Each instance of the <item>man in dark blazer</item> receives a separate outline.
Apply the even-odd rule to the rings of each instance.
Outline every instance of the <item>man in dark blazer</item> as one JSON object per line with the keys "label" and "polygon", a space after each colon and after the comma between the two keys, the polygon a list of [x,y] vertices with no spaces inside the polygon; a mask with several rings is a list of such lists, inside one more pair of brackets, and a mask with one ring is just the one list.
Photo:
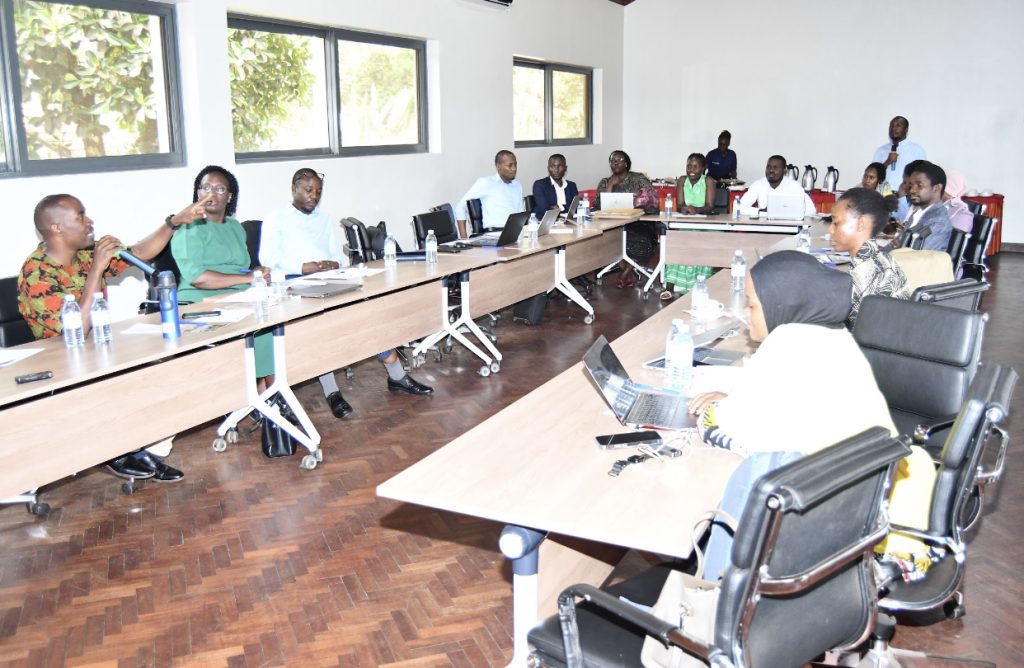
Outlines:
{"label": "man in dark blazer", "polygon": [[575,183],[564,178],[567,168],[566,158],[560,154],[554,154],[548,158],[547,167],[549,177],[540,179],[534,182],[532,191],[534,200],[533,212],[538,219],[542,218],[546,211],[552,208],[558,208],[564,212],[574,197],[578,195],[578,189]]}

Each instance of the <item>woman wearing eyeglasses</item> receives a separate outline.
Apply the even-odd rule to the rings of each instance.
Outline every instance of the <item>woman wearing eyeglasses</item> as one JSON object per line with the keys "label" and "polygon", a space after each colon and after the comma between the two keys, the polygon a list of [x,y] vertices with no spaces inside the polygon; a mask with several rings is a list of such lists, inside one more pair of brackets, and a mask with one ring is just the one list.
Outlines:
{"label": "woman wearing eyeglasses", "polygon": [[[615,150],[609,156],[609,164],[611,175],[603,178],[599,183],[597,189],[597,207],[602,208],[600,197],[602,192],[630,193],[634,194],[634,206],[643,209],[649,213],[658,213],[658,196],[649,179],[643,174],[631,171],[632,163],[628,154],[621,150]],[[637,221],[626,226],[628,254],[641,264],[650,261],[656,250],[657,239],[654,223]],[[617,283],[618,288],[632,287],[636,282],[635,274],[624,260],[619,265],[622,270],[622,276]]]}
{"label": "woman wearing eyeglasses", "polygon": [[[220,166],[210,165],[201,170],[194,181],[193,202],[202,204],[202,217],[176,231],[171,240],[172,253],[180,271],[179,299],[185,301],[200,301],[207,297],[248,288],[253,278],[245,231],[237,219],[232,217],[236,210],[239,191],[238,183],[233,174]],[[269,334],[256,336],[256,377],[263,379],[273,374],[273,359],[272,342]],[[266,280],[270,280],[269,271],[264,267],[257,267],[256,271],[262,271]],[[168,219],[168,224],[173,226],[173,219]]]}

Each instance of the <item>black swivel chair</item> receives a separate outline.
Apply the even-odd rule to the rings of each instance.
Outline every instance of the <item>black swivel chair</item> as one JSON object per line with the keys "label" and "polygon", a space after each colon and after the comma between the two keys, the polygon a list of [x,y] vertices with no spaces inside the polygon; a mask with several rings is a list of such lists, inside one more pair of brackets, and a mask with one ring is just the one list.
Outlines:
{"label": "black swivel chair", "polygon": [[947,428],[961,406],[979,364],[986,314],[950,308],[937,308],[929,304],[869,295],[862,303],[853,335],[872,368],[878,387],[885,398],[898,431],[925,444],[934,431]]}
{"label": "black swivel chair", "polygon": [[[942,618],[958,618],[966,614],[960,590],[966,567],[966,535],[980,517],[984,499],[984,486],[998,480],[1002,472],[1008,441],[1006,433],[997,426],[1006,418],[1018,375],[1012,368],[985,363],[978,371],[938,458],[937,476],[933,491],[927,531],[922,531],[893,526],[893,531],[914,536],[947,552],[945,557],[930,567],[923,579],[906,582],[896,574],[883,572],[884,585],[879,607],[887,613],[911,615],[920,624],[924,613],[942,609]],[[873,636],[874,641],[863,666],[892,666],[885,658],[898,653],[887,645],[895,630],[895,618],[883,613]],[[1000,442],[994,466],[986,469],[983,456],[991,434],[999,436]]]}
{"label": "black swivel chair", "polygon": [[[872,574],[873,549],[888,530],[883,504],[894,464],[908,453],[908,448],[877,427],[765,474],[756,482],[738,524],[731,553],[731,562],[720,584],[713,639],[708,642],[694,641],[681,629],[617,598],[621,595],[640,605],[653,605],[669,572],[660,566],[604,591],[588,585],[575,585],[565,590],[559,600],[560,614],[542,622],[528,634],[535,658],[550,666],[637,666],[645,635],[682,648],[715,666],[764,666],[774,668],[798,668],[828,650],[858,644],[867,637],[875,618],[876,588]],[[647,517],[644,521],[671,521],[671,508],[663,519]],[[574,598],[582,597],[587,601],[577,607]]]}
{"label": "black swivel chair", "polygon": [[[381,221],[375,226],[367,226],[356,218],[344,218],[341,223],[345,231],[349,258],[352,263],[368,262],[383,258],[384,243],[387,236],[386,222]],[[397,250],[401,253],[401,248],[396,243]]]}
{"label": "black swivel chair", "polygon": [[532,193],[524,196],[523,200],[524,208],[523,210],[531,213],[534,211],[535,203],[535,199]]}
{"label": "black swivel chair", "polygon": [[982,203],[966,199],[962,200],[967,207],[970,212],[975,215],[983,215],[986,209],[986,205]]}
{"label": "black swivel chair", "polygon": [[480,199],[471,199],[467,201],[467,210],[469,221],[469,231],[470,236],[475,236],[483,233],[489,231],[484,225],[482,206]]}
{"label": "black swivel chair", "polygon": [[18,310],[18,296],[17,275],[0,279],[0,348],[10,347],[33,341],[34,337],[28,325]]}
{"label": "black swivel chair", "polygon": [[729,191],[727,187],[720,187],[716,188],[715,197],[713,204],[713,213],[716,214],[728,213],[730,195],[731,191]]}
{"label": "black swivel chair", "polygon": [[983,281],[988,271],[986,261],[986,254],[994,231],[995,219],[979,214],[975,214],[972,232],[964,248],[962,267],[962,276],[966,278],[972,278],[979,281]]}
{"label": "black swivel chair", "polygon": [[979,310],[982,296],[991,286],[987,283],[968,278],[964,278],[957,281],[918,287],[911,296],[912,301],[975,312]]}
{"label": "black swivel chair", "polygon": [[433,230],[439,244],[458,240],[458,231],[447,212],[443,210],[413,215],[413,226],[418,248],[424,249],[428,230]]}
{"label": "black swivel chair", "polygon": [[262,224],[262,220],[248,220],[241,223],[246,233],[246,244],[250,259],[250,269],[254,269],[258,267],[262,266],[259,256],[259,252],[261,239]]}
{"label": "black swivel chair", "polygon": [[968,234],[962,230],[955,228],[951,230],[949,245],[947,247],[947,252],[951,257],[953,276],[959,276],[962,263],[964,251],[969,238]]}

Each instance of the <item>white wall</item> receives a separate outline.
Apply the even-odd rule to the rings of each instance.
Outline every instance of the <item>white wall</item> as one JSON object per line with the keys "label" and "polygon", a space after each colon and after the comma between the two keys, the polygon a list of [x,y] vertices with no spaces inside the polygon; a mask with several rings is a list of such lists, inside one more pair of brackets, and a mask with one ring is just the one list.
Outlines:
{"label": "white wall", "polygon": [[779,152],[794,164],[817,166],[820,180],[829,164],[841,171],[840,187],[856,186],[876,147],[887,141],[888,121],[896,114],[910,119],[910,138],[924,146],[931,161],[964,174],[969,188],[994,190],[1006,196],[1002,241],[1024,243],[1024,39],[1024,3],[1017,0],[862,0],[851,2],[735,0],[727,3],[702,3],[673,0],[638,0],[625,9],[623,144],[637,167],[653,176],[682,174],[686,155],[715,147],[719,131],[729,128],[739,159],[739,176],[748,182],[762,175],[767,156]]}
{"label": "white wall", "polygon": [[[513,149],[512,90],[512,58],[522,56],[596,68],[602,91],[596,103],[600,124],[595,130],[604,144],[558,147],[568,158],[570,178],[595,184],[605,169],[607,153],[621,143],[623,8],[605,0],[517,0],[510,9],[476,0],[330,0],[284,3],[279,0],[177,0],[188,166],[181,168],[35,178],[0,178],[0,194],[6,222],[5,242],[0,249],[0,275],[14,275],[38,241],[32,225],[32,208],[46,193],[70,192],[83,200],[99,234],[112,233],[130,244],[190,202],[193,176],[206,164],[220,164],[234,171],[240,182],[238,219],[259,218],[290,201],[290,175],[300,166],[309,165],[326,174],[322,208],[339,216],[354,216],[370,224],[385,219],[402,244],[412,246],[411,216],[441,202],[458,200],[477,176],[493,172],[493,153],[502,148]],[[429,53],[437,55],[432,65],[431,152],[426,154],[305,160],[234,165],[226,42],[226,12],[239,13],[427,39]],[[544,174],[549,148],[518,149],[519,177],[526,189]]]}

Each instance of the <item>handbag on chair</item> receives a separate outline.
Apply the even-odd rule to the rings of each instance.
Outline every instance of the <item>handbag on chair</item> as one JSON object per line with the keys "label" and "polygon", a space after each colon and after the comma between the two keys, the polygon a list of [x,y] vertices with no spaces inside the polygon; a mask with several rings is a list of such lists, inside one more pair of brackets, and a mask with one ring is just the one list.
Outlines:
{"label": "handbag on chair", "polygon": [[[717,516],[735,532],[736,520],[722,510],[713,510],[706,513],[694,524],[692,535],[697,564],[696,574],[692,575],[676,570],[671,571],[651,612],[660,619],[680,627],[688,636],[705,643],[710,642],[714,635],[714,624],[719,595],[719,584],[702,579],[704,568],[704,553],[698,545],[698,540]],[[641,664],[647,668],[706,668],[706,663],[677,646],[671,645],[666,647],[653,637],[647,636],[644,641],[641,653]]]}

